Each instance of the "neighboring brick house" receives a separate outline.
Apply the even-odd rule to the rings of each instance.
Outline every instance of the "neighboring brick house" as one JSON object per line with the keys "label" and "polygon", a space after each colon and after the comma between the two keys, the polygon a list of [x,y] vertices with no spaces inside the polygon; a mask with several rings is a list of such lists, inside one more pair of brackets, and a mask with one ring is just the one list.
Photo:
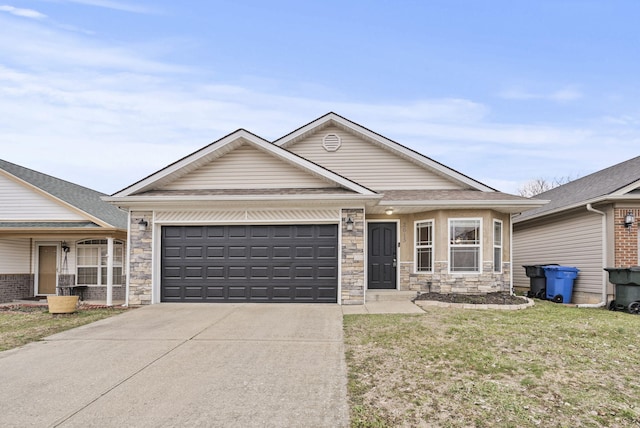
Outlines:
{"label": "neighboring brick house", "polygon": [[[108,303],[125,299],[125,288],[124,261],[126,243],[127,213],[101,200],[104,194],[0,159],[0,303],[25,298],[56,294],[58,286],[73,287],[82,291],[84,300],[99,300]],[[107,270],[107,266],[112,266],[111,275]]]}
{"label": "neighboring brick house", "polygon": [[511,214],[542,206],[544,202],[503,193],[331,112],[273,142],[240,129],[103,200],[129,211],[129,271],[127,300],[131,305],[167,302],[317,302],[363,305],[368,290],[404,290],[464,293],[511,292]]}
{"label": "neighboring brick house", "polygon": [[514,218],[514,286],[519,289],[527,289],[529,282],[522,265],[557,264],[577,267],[580,271],[574,283],[573,303],[604,305],[614,298],[615,287],[609,283],[606,267],[626,268],[639,265],[639,249],[638,219],[640,215],[640,156],[554,188],[535,197],[551,201],[547,205],[524,213]]}

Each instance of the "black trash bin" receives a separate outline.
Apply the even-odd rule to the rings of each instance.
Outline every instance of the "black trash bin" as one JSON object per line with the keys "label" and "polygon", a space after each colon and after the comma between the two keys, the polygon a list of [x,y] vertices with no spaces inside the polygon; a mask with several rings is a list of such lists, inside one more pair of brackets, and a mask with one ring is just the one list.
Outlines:
{"label": "black trash bin", "polygon": [[553,265],[557,264],[547,264],[545,265],[522,265],[525,269],[526,274],[530,279],[530,289],[527,293],[527,297],[532,298],[546,299],[546,276],[544,270],[544,266]]}
{"label": "black trash bin", "polygon": [[609,274],[609,281],[615,285],[615,300],[610,301],[609,308],[611,310],[627,311],[634,314],[640,314],[640,267],[635,267],[626,268],[604,268]]}

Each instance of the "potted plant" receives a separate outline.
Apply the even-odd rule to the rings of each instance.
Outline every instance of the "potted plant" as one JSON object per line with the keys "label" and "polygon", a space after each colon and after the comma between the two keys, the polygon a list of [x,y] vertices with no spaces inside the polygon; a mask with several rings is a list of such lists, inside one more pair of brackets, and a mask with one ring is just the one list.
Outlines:
{"label": "potted plant", "polygon": [[69,252],[69,248],[64,241],[62,247],[65,255],[62,272],[58,279],[55,296],[47,296],[48,307],[51,314],[57,314],[72,313],[76,312],[79,300],[79,296],[71,294],[73,289],[71,282],[71,276],[67,274],[67,253]]}

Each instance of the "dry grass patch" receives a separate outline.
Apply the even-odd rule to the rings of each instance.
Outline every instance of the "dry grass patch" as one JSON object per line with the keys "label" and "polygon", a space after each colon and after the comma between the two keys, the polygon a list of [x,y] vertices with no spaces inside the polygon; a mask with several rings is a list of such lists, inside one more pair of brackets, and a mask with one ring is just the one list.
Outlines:
{"label": "dry grass patch", "polygon": [[345,339],[349,372],[349,393],[352,427],[440,426],[445,427],[568,427],[638,427],[640,423],[640,316],[597,309],[582,309],[538,301],[535,307],[519,311],[481,311],[430,307],[424,315],[345,315]]}
{"label": "dry grass patch", "polygon": [[100,308],[82,307],[74,314],[49,314],[47,306],[32,306],[14,305],[0,307],[0,351],[6,350],[22,346],[30,342],[36,341],[53,334],[89,323],[121,313],[128,309],[122,308]]}

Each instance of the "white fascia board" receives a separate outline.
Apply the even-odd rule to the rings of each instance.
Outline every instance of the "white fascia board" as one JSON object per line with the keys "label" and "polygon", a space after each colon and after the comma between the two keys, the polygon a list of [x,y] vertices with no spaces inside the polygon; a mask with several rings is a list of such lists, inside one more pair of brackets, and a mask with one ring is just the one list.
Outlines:
{"label": "white fascia board", "polygon": [[313,204],[317,205],[328,204],[353,205],[354,203],[371,205],[375,205],[382,196],[374,194],[372,195],[254,195],[249,196],[245,195],[211,196],[204,195],[188,196],[146,196],[118,197],[106,197],[102,199],[116,206],[127,208],[156,208],[170,206],[183,207],[193,204],[201,206],[206,203],[217,204],[248,205],[267,205],[271,203],[278,205],[286,204],[288,206]]}
{"label": "white fascia board", "polygon": [[552,210],[546,211],[524,218],[514,218],[514,223],[522,223],[541,218],[561,213],[565,211],[569,211],[578,208],[585,207],[590,204],[596,204],[609,201],[630,199],[637,200],[639,198],[613,198],[609,196],[603,196],[601,197],[593,198],[589,200],[579,202],[569,205],[557,208]]}
{"label": "white fascia board", "polygon": [[98,218],[72,204],[63,200],[41,188],[6,171],[0,169],[0,174],[4,175],[9,179],[14,181],[18,184],[23,186],[32,191],[60,205],[81,216],[85,217],[85,219],[94,223],[106,229],[116,227]]}
{"label": "white fascia board", "polygon": [[413,201],[401,200],[403,201],[383,200],[380,205],[402,208],[424,208],[429,209],[456,208],[479,209],[486,209],[507,210],[510,212],[519,212],[541,207],[545,205],[549,201],[541,200],[532,201],[494,200],[487,201],[483,200],[472,201],[466,200],[435,200]]}
{"label": "white fascia board", "polygon": [[624,194],[620,195],[607,195],[561,207],[550,211],[546,211],[526,218],[514,220],[514,223],[522,223],[541,218],[552,215],[555,215],[567,211],[587,206],[589,204],[597,204],[619,202],[625,202],[640,203],[640,195]]}
{"label": "white fascia board", "polygon": [[612,193],[610,196],[614,197],[615,196],[622,196],[628,194],[628,193],[637,189],[640,187],[640,180],[638,180],[632,183],[631,183]]}
{"label": "white fascia board", "polygon": [[225,147],[240,140],[253,141],[262,139],[242,129],[240,129],[177,161],[130,186],[112,195],[114,197],[125,197],[152,188],[155,183],[172,175],[187,167],[203,157],[209,156],[217,151],[221,151]]}
{"label": "white fascia board", "polygon": [[375,141],[393,151],[400,153],[409,158],[422,165],[435,170],[446,176],[470,186],[474,189],[489,192],[495,192],[495,189],[478,182],[460,173],[430,159],[419,153],[401,145],[368,129],[354,123],[334,113],[330,113],[313,122],[274,142],[278,146],[286,147],[288,143],[316,128],[320,127],[326,123],[332,121],[355,132]]}

